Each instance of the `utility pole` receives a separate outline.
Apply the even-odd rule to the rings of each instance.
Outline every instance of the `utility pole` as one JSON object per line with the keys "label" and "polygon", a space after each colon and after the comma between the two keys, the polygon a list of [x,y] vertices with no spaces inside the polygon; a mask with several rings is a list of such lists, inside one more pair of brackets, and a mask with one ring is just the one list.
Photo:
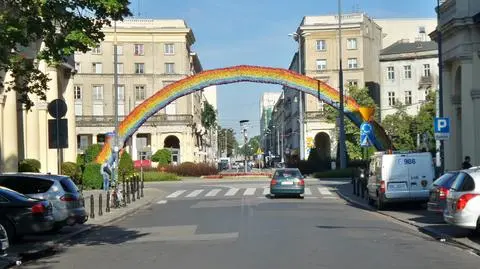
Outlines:
{"label": "utility pole", "polygon": [[244,139],[244,159],[245,157],[244,164],[244,172],[247,173],[248,171],[247,164],[248,166],[247,159],[247,151],[246,151],[248,139],[247,128],[248,128],[247,123],[248,125],[249,120],[242,120],[241,119],[240,124],[242,131]]}
{"label": "utility pole", "polygon": [[[304,140],[305,142],[304,133],[304,114],[303,107],[304,93],[300,91],[299,92],[299,141],[299,145],[300,151],[299,149],[300,160],[303,160],[305,157],[305,151]],[[303,56],[302,51],[302,36],[300,33],[298,36],[299,45],[298,50],[298,69],[300,74],[303,74],[302,59]]]}
{"label": "utility pole", "polygon": [[[438,117],[443,117],[444,113],[443,108],[443,65],[442,42],[442,32],[440,22],[440,0],[437,0],[437,32],[438,54],[439,80],[438,93],[438,105],[437,103],[438,111]],[[437,161],[437,167],[439,163],[440,169],[440,173],[443,174],[445,168],[444,165],[445,164],[444,159],[444,142],[445,141],[441,140],[436,142],[436,146],[439,147],[439,151],[437,155],[437,158],[440,162]]]}
{"label": "utility pole", "polygon": [[[112,179],[115,183],[118,176],[119,166],[119,152],[120,148],[119,143],[119,128],[118,113],[119,115],[118,106],[118,69],[117,71],[118,65],[118,53],[117,40],[117,36],[116,19],[114,22],[114,115],[115,132],[114,141],[114,148],[113,146],[115,157],[115,164],[114,171],[112,177]],[[117,184],[114,185],[117,186]]]}
{"label": "utility pole", "polygon": [[342,169],[346,168],[346,152],[345,137],[344,114],[344,97],[343,78],[342,55],[342,41],[341,18],[341,0],[338,0],[338,20],[339,42],[339,89],[340,98],[339,113],[339,148],[340,168]]}

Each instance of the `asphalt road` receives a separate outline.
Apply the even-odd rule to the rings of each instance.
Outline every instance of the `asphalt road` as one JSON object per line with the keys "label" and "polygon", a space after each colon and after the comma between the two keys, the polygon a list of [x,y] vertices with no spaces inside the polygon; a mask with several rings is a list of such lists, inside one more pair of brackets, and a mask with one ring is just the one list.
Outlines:
{"label": "asphalt road", "polygon": [[161,268],[178,269],[193,268],[204,269],[226,268],[230,269],[241,268],[326,268],[330,269],[395,268],[479,268],[480,257],[450,245],[443,244],[378,214],[356,208],[346,203],[328,190],[332,185],[308,182],[309,193],[305,199],[286,198],[269,200],[264,194],[265,182],[231,183],[215,183],[207,184],[191,182],[179,184],[158,184],[157,187],[167,190],[167,197],[159,197],[158,202],[111,226],[85,234],[51,256],[22,266],[24,268]]}

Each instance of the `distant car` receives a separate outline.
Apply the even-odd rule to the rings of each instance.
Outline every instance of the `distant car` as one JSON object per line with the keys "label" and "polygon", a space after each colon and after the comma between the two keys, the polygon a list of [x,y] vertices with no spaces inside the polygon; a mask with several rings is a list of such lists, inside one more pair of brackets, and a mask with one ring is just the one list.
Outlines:
{"label": "distant car", "polygon": [[464,228],[474,230],[478,233],[480,233],[480,169],[469,169],[460,171],[452,185],[447,196],[447,201],[443,216],[445,221],[450,224]]}
{"label": "distant car", "polygon": [[0,175],[0,185],[11,189],[30,197],[47,200],[51,202],[53,207],[53,213],[55,220],[55,225],[53,230],[58,230],[67,225],[82,224],[87,221],[88,217],[84,205],[83,197],[74,183],[68,176],[36,173],[6,173]]}
{"label": "distant car", "polygon": [[15,239],[24,235],[49,231],[53,228],[55,222],[52,212],[52,206],[50,202],[29,197],[5,187],[0,187],[0,224],[5,229],[9,244]]}
{"label": "distant car", "polygon": [[270,182],[270,194],[272,198],[278,195],[295,195],[302,199],[305,189],[305,185],[304,178],[299,169],[295,168],[284,168],[280,169],[277,169],[274,173]]}
{"label": "distant car", "polygon": [[430,195],[427,208],[428,208],[428,211],[443,213],[446,205],[446,200],[449,190],[456,178],[459,172],[457,171],[453,171],[451,172],[447,172],[434,181],[430,190]]}

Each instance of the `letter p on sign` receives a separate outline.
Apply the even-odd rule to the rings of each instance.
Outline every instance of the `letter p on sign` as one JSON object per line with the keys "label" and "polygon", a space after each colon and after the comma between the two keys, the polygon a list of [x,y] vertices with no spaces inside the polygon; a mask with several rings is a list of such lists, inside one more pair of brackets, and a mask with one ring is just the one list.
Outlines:
{"label": "letter p on sign", "polygon": [[435,138],[437,140],[445,140],[449,138],[450,132],[450,123],[449,118],[435,118],[434,122]]}

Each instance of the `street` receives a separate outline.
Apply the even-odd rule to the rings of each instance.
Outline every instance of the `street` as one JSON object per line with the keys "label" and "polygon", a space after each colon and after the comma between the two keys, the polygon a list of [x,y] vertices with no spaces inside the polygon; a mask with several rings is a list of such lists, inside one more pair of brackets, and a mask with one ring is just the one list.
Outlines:
{"label": "street", "polygon": [[93,230],[78,237],[49,257],[24,264],[22,268],[164,268],[174,269],[199,268],[403,268],[478,268],[480,257],[450,245],[441,243],[410,228],[378,214],[360,209],[347,203],[336,195],[331,187],[343,182],[322,182],[308,179],[305,199],[286,198],[270,199],[265,195],[268,184],[264,179],[240,182],[188,182],[157,184],[153,185],[166,193],[166,197],[159,197],[157,202],[118,222],[104,228]]}

